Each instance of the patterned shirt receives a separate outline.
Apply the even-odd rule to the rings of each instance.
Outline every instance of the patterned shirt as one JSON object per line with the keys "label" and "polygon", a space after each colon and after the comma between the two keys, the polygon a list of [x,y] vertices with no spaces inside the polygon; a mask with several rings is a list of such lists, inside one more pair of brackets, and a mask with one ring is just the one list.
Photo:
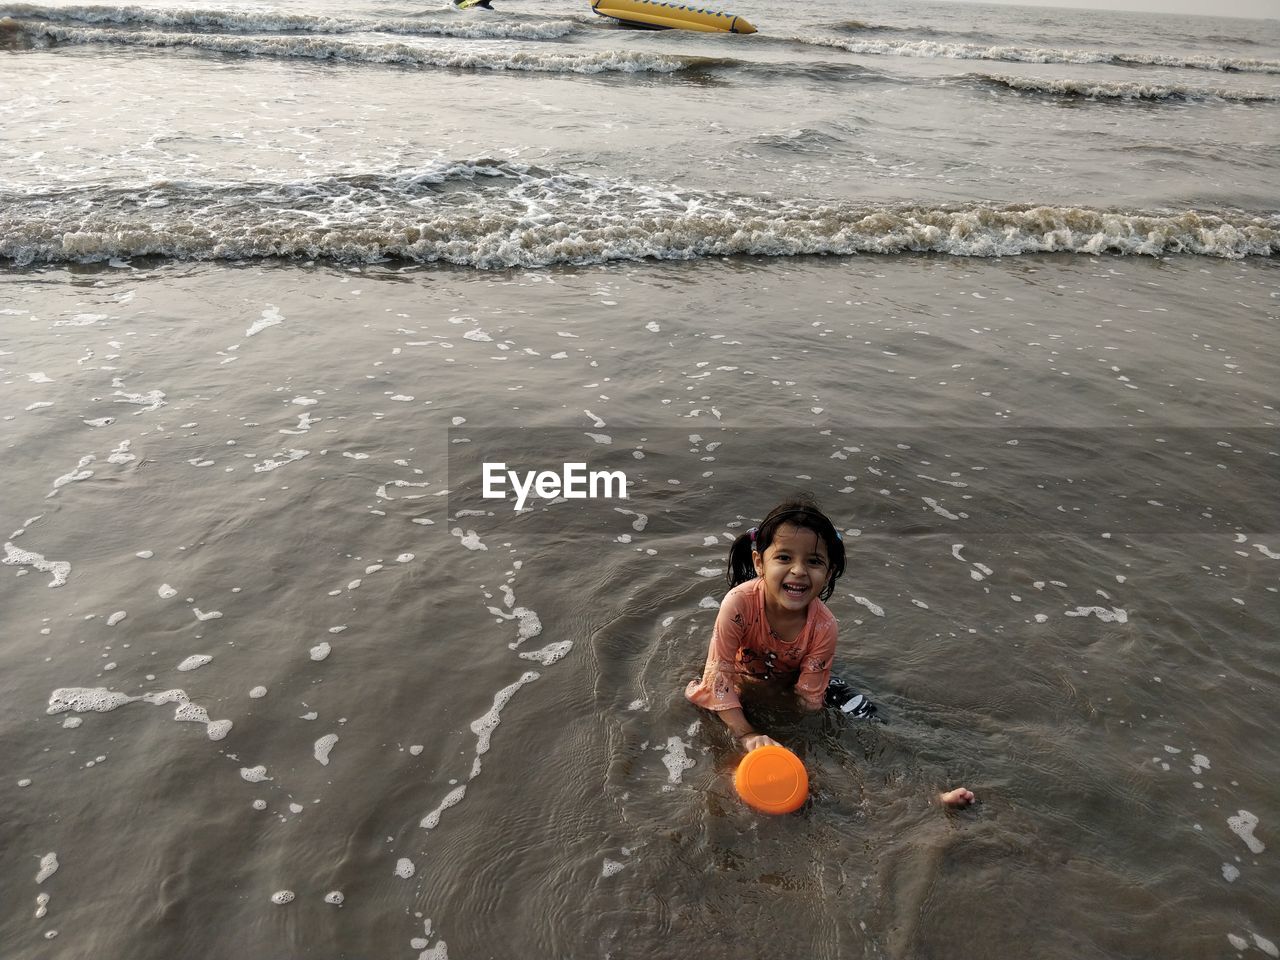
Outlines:
{"label": "patterned shirt", "polygon": [[720,605],[702,678],[686,685],[685,696],[699,706],[717,712],[742,706],[738,695],[743,681],[748,679],[780,681],[790,684],[809,706],[816,708],[822,705],[831,670],[838,629],[838,623],[825,604],[816,599],[809,604],[805,626],[793,641],[785,642],[771,629],[765,616],[763,579],[755,578],[731,589]]}

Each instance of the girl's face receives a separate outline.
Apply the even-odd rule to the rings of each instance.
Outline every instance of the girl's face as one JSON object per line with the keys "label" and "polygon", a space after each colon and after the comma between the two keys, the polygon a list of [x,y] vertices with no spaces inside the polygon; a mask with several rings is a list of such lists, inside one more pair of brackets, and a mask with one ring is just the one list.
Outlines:
{"label": "girl's face", "polygon": [[816,532],[787,523],[778,528],[771,543],[763,554],[753,550],[753,561],[756,572],[764,581],[767,599],[773,607],[795,612],[806,610],[811,602],[816,599],[828,582],[831,568],[825,543]]}

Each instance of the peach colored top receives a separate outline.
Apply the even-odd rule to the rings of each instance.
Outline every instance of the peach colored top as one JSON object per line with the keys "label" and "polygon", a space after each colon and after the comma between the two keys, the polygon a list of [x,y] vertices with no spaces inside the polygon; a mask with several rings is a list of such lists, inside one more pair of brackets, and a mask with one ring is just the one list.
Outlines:
{"label": "peach colored top", "polygon": [[830,676],[838,629],[837,621],[823,602],[814,599],[808,609],[806,622],[799,636],[790,643],[783,642],[770,628],[764,611],[764,583],[759,577],[731,588],[720,605],[702,678],[687,685],[684,696],[699,706],[716,712],[740,707],[739,693],[743,680],[783,680],[794,685],[797,693],[814,709],[822,705]]}

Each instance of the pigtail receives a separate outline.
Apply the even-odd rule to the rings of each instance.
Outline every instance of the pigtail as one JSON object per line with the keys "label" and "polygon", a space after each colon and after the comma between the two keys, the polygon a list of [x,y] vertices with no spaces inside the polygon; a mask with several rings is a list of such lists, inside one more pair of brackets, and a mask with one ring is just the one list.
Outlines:
{"label": "pigtail", "polygon": [[754,528],[738,536],[734,541],[730,549],[726,572],[726,579],[729,587],[732,588],[757,577],[752,554],[755,548],[756,528]]}

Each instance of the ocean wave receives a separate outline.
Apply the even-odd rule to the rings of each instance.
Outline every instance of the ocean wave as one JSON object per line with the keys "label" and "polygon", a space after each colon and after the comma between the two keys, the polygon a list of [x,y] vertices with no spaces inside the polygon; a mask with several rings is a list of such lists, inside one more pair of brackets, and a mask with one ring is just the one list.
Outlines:
{"label": "ocean wave", "polygon": [[991,34],[972,31],[952,30],[922,25],[908,26],[898,26],[868,23],[854,19],[833,23],[831,27],[835,32],[859,36],[871,33],[896,33],[928,38],[942,37],[975,39],[990,42]]}
{"label": "ocean wave", "polygon": [[825,131],[811,128],[797,128],[783,132],[756,135],[752,140],[755,145],[766,148],[784,150],[790,153],[824,153],[846,145],[846,141]]}
{"label": "ocean wave", "polygon": [[188,48],[207,52],[255,56],[333,60],[363,63],[484,70],[590,74],[611,73],[670,73],[731,65],[733,61],[714,58],[660,54],[635,51],[603,51],[580,53],[486,49],[480,50],[436,49],[393,42],[355,42],[322,37],[293,36],[273,37],[239,36],[120,30],[102,27],[80,28],[22,24],[22,39],[35,46],[55,46],[59,44],[109,44],[153,48]]}
{"label": "ocean wave", "polygon": [[1107,211],[1075,207],[970,205],[953,207],[884,206],[684,191],[622,180],[600,179],[497,160],[440,163],[420,170],[275,183],[159,183],[133,190],[87,187],[53,193],[0,194],[0,258],[22,265],[160,256],[182,260],[321,259],[344,262],[370,262],[388,259],[448,263],[493,269],[651,259],[682,260],[731,255],[787,256],[932,252],[959,256],[992,257],[1046,252],[1149,255],[1186,254],[1231,258],[1280,254],[1280,215],[1193,211],[1162,213]]}
{"label": "ocean wave", "polygon": [[340,18],[273,11],[237,11],[214,9],[92,5],[60,6],[21,3],[0,6],[0,19],[37,20],[52,23],[76,23],[193,30],[214,30],[237,33],[292,32],[317,34],[382,33],[481,39],[514,39],[551,40],[561,38],[579,29],[580,24],[564,19],[549,20],[537,18],[503,19],[450,17],[437,20],[406,18]]}
{"label": "ocean wave", "polygon": [[979,74],[968,74],[964,79],[982,84],[1028,93],[1052,95],[1056,97],[1107,100],[1148,101],[1155,102],[1220,100],[1243,103],[1280,102],[1280,95],[1261,91],[1190,87],[1176,84],[1163,84],[1042,78]]}
{"label": "ocean wave", "polygon": [[1007,46],[994,46],[926,41],[849,40],[838,38],[809,36],[794,38],[806,44],[836,48],[859,54],[911,57],[1041,63],[1104,64],[1139,66],[1156,66],[1229,72],[1245,72],[1280,74],[1280,61],[1249,58],[1162,54],[1151,52],[1122,52]]}

